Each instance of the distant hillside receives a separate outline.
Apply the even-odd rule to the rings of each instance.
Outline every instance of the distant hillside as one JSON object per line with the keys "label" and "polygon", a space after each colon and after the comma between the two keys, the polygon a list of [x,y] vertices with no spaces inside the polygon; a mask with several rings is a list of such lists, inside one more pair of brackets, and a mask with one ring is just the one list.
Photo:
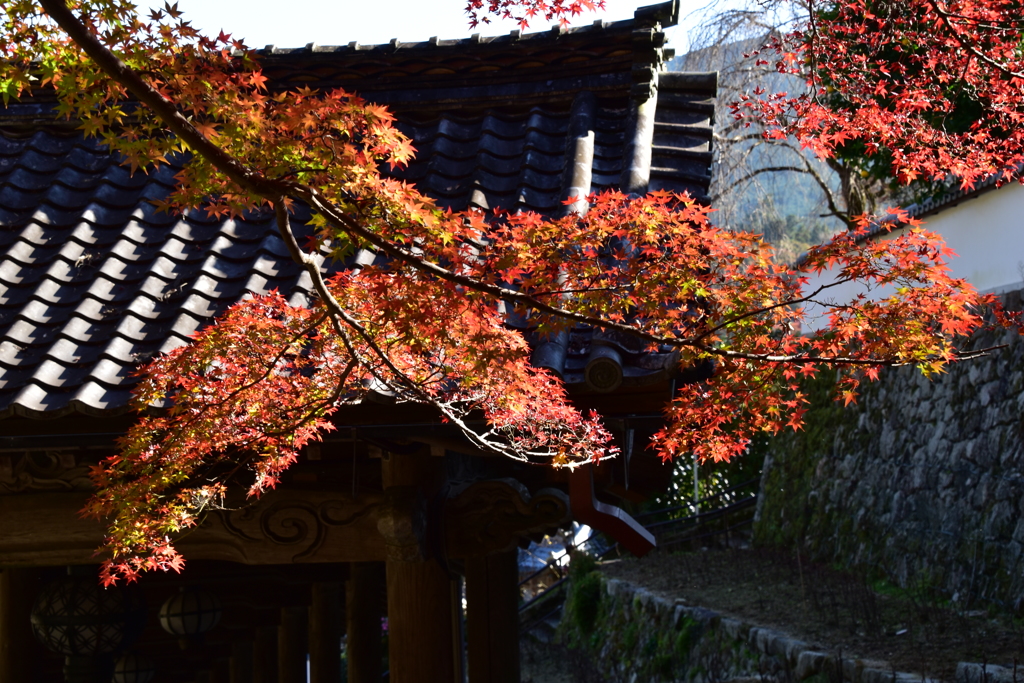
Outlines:
{"label": "distant hillside", "polygon": [[762,46],[769,36],[763,35],[692,51],[671,60],[667,68],[677,71],[719,71],[719,95],[715,130],[713,178],[711,191],[717,224],[734,229],[760,233],[775,246],[783,260],[793,260],[809,246],[822,241],[845,225],[833,216],[822,216],[830,212],[824,185],[837,203],[841,195],[839,174],[791,141],[776,142],[762,139],[757,129],[738,126],[729,114],[728,104],[759,85],[770,92],[795,92],[805,87],[801,80],[755,64],[753,59],[743,57]]}

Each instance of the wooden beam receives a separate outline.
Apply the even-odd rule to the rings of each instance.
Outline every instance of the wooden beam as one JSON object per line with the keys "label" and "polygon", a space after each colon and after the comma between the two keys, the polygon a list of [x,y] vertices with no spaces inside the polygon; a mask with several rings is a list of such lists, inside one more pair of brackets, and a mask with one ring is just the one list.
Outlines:
{"label": "wooden beam", "polygon": [[497,478],[459,485],[450,489],[443,510],[445,555],[454,558],[481,557],[516,549],[522,538],[539,538],[569,524],[572,520],[568,496],[558,489],[546,488],[531,494],[524,484],[513,478]]}
{"label": "wooden beam", "polygon": [[[532,493],[520,482],[511,478],[486,480],[451,488],[442,512],[443,524],[434,519],[434,532],[443,528],[443,539],[437,533],[428,544],[425,531],[428,505],[437,492],[443,459],[424,454],[390,456],[383,466],[393,470],[392,461],[406,460],[414,473],[423,470],[426,480],[412,476],[388,486],[386,491],[361,492],[355,500],[348,491],[282,487],[268,493],[255,504],[239,504],[209,515],[202,527],[185,534],[176,546],[188,560],[218,560],[250,565],[293,565],[297,563],[340,563],[391,560],[416,561],[433,554],[460,559],[514,549],[522,538],[542,535],[567,524],[570,518],[568,496],[556,488],[543,488]],[[92,564],[105,529],[96,521],[78,516],[89,494],[77,491],[64,493],[49,492],[14,496],[0,495],[0,561],[7,566],[42,566]]]}
{"label": "wooden beam", "polygon": [[[383,499],[380,493],[361,493],[357,501],[341,492],[281,487],[266,494],[255,504],[209,515],[204,526],[189,533],[177,547],[189,559],[223,560],[245,564],[287,564],[307,562],[339,562],[383,560],[386,554],[384,541],[376,529]],[[79,513],[89,496],[85,491],[11,496],[0,495],[0,557],[5,566],[51,566],[95,563],[94,553],[103,540],[104,528],[97,520],[80,518]]]}
{"label": "wooden beam", "polygon": [[346,624],[348,683],[380,683],[382,676],[382,634],[381,625],[385,570],[384,563],[351,563],[349,579],[346,583]]}
{"label": "wooden beam", "polygon": [[466,561],[466,578],[468,665],[470,682],[503,683],[520,683],[519,657],[518,578],[518,552],[513,550],[484,557],[470,558]]}

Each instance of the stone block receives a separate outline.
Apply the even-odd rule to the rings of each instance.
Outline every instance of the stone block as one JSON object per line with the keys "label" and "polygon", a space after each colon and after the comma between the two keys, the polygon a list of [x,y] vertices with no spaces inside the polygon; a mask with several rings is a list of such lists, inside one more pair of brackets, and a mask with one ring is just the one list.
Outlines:
{"label": "stone block", "polygon": [[762,628],[753,628],[750,630],[749,641],[757,651],[766,654],[771,654],[768,648],[772,638],[775,634],[770,629]]}
{"label": "stone block", "polygon": [[[1013,667],[1006,667],[988,664],[960,662],[957,667],[955,677],[955,683],[1015,683]],[[1016,677],[1018,681],[1024,678],[1024,672],[1018,672]]]}
{"label": "stone block", "polygon": [[650,604],[652,605],[655,612],[658,616],[671,615],[673,606],[668,600],[659,596],[653,596]]}
{"label": "stone block", "polygon": [[923,683],[923,675],[904,672],[897,672],[894,679],[891,679],[893,683]]}
{"label": "stone block", "polygon": [[809,645],[805,642],[794,639],[785,639],[783,652],[779,653],[781,658],[783,656],[791,667],[795,667],[797,663],[800,654],[805,650],[809,649]]}
{"label": "stone block", "polygon": [[705,624],[717,625],[717,624],[721,617],[718,613],[706,608],[700,607],[691,608],[691,616],[696,620]]}
{"label": "stone block", "polygon": [[825,664],[831,657],[826,653],[808,650],[804,650],[799,654],[795,668],[794,674],[796,681],[802,681],[816,674],[820,673],[824,670]]}
{"label": "stone block", "polygon": [[[880,666],[864,666],[861,672],[859,683],[893,683],[894,676],[894,672],[892,668],[884,668]],[[873,665],[888,664],[884,662],[872,662]]]}
{"label": "stone block", "polygon": [[720,627],[725,634],[731,638],[736,639],[741,639],[744,625],[740,620],[729,618],[723,618],[720,623]]}
{"label": "stone block", "polygon": [[842,678],[843,682],[856,683],[860,683],[861,675],[864,669],[864,660],[856,658],[844,658],[841,660]]}

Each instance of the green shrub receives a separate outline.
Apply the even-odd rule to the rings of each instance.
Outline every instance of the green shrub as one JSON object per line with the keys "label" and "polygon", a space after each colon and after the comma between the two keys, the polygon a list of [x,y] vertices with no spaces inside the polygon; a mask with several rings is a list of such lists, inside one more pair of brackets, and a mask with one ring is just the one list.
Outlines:
{"label": "green shrub", "polygon": [[[583,634],[588,635],[594,631],[600,612],[601,599],[604,588],[604,583],[602,575],[596,571],[596,563],[587,555],[579,555],[573,558],[570,568],[570,586],[568,598],[568,611],[572,618],[574,626]],[[590,560],[590,571],[583,571],[587,564],[586,560],[581,562],[579,556]]]}

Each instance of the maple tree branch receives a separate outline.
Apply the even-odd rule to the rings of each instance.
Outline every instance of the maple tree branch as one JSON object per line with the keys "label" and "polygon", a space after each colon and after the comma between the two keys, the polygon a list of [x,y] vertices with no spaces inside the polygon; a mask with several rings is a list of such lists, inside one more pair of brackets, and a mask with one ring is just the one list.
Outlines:
{"label": "maple tree branch", "polygon": [[753,140],[761,141],[765,141],[765,133],[761,131],[752,133],[730,137],[717,132],[713,134],[712,138],[715,142],[722,143],[736,143]]}
{"label": "maple tree branch", "polygon": [[353,357],[380,381],[387,385],[373,370],[371,364],[362,359],[359,353],[342,327],[342,322],[358,332],[395,375],[406,379],[412,389],[416,385],[394,366],[383,351],[376,345],[362,326],[341,305],[328,288],[321,269],[316,257],[302,250],[298,244],[291,226],[289,214],[283,197],[277,197],[272,203],[279,232],[292,258],[306,269],[312,280],[314,288],[324,304],[335,330]]}
{"label": "maple tree branch", "polygon": [[527,307],[556,317],[602,328],[619,331],[649,342],[681,346],[679,340],[648,333],[628,325],[593,316],[578,313],[542,302],[531,296],[509,288],[480,281],[471,277],[460,275],[431,261],[420,258],[411,251],[394,243],[359,225],[347,217],[333,202],[323,199],[320,193],[312,187],[295,185],[292,193],[322,214],[334,227],[366,241],[390,256],[423,272],[457,285],[507,301],[517,302]]}
{"label": "maple tree branch", "polygon": [[829,208],[830,214],[838,218],[850,229],[854,226],[854,222],[850,219],[848,211],[841,211],[836,204],[835,197],[831,188],[812,165],[809,159],[804,155],[800,153],[800,157],[804,164],[806,173],[811,177],[821,190]]}
{"label": "maple tree branch", "polygon": [[[248,168],[211,142],[180,113],[172,103],[146,82],[98,39],[89,30],[68,8],[62,0],[40,0],[44,10],[97,65],[103,71],[125,87],[154,113],[197,154],[201,155],[242,188],[257,194],[275,205],[276,213],[284,207],[279,201],[282,195],[291,195],[302,200],[328,218],[335,228],[361,238],[393,257],[421,271],[447,281],[502,299],[517,302],[553,316],[629,334],[652,343],[674,344],[673,340],[637,330],[631,326],[577,313],[544,303],[528,295],[457,274],[435,263],[421,258],[358,224],[315,189],[299,183],[271,180]],[[305,267],[313,278],[315,287],[332,313],[343,318],[348,315],[327,290],[318,264],[300,248],[292,235],[286,235],[281,231],[293,260]]]}
{"label": "maple tree branch", "polygon": [[[800,365],[815,364],[855,366],[875,366],[898,367],[919,364],[920,360],[890,360],[879,358],[861,358],[841,356],[822,356],[806,354],[774,355],[735,351],[698,344],[696,347],[706,353],[732,359],[756,361],[770,363],[790,363]],[[989,352],[1007,347],[1003,344],[967,352],[955,351],[954,356],[959,360],[968,360],[984,356]]]}
{"label": "maple tree branch", "polygon": [[183,115],[176,109],[175,105],[140,77],[138,73],[119,58],[91,32],[79,18],[74,15],[63,0],[40,0],[41,7],[96,64],[106,74],[124,86],[142,103],[149,107],[174,133],[194,151],[213,163],[232,180],[241,187],[265,197],[273,193],[275,185],[260,174],[244,165],[209,140]]}
{"label": "maple tree branch", "polygon": [[320,316],[311,324],[302,330],[293,335],[290,341],[282,347],[280,351],[268,365],[266,370],[257,378],[234,390],[223,399],[212,405],[210,407],[225,405],[229,401],[233,399],[242,392],[252,387],[266,379],[274,369],[279,361],[284,357],[290,347],[299,339],[310,333],[323,322],[327,319],[327,314]]}
{"label": "maple tree branch", "polygon": [[529,455],[545,456],[550,455],[545,453],[523,453],[482,437],[469,427],[447,404],[438,400],[419,386],[396,366],[363,326],[345,310],[331,293],[324,280],[319,265],[313,256],[302,251],[291,229],[288,211],[282,197],[273,203],[279,230],[293,258],[305,267],[313,279],[314,287],[328,309],[337,331],[354,358],[359,359],[362,365],[372,372],[371,365],[361,358],[345,332],[340,328],[339,319],[356,332],[373,352],[397,378],[404,379],[409,389],[419,396],[420,400],[435,407],[465,435],[475,445],[485,450],[526,462]]}
{"label": "maple tree branch", "polygon": [[783,172],[791,172],[804,173],[806,169],[796,166],[782,165],[784,166],[772,166],[762,167],[749,172],[732,183],[728,189],[734,188],[764,173]]}
{"label": "maple tree branch", "polygon": [[746,319],[781,308],[806,303],[821,303],[813,301],[813,297],[830,288],[853,281],[852,277],[846,277],[820,286],[814,292],[798,298],[779,302],[769,306],[744,313],[729,319],[713,327],[696,337],[691,338],[686,341],[691,341],[696,344],[719,331]]}
{"label": "maple tree branch", "polygon": [[[514,302],[551,316],[608,330],[618,331],[653,344],[664,344],[675,348],[692,347],[703,352],[721,356],[768,362],[823,363],[860,365],[903,364],[899,361],[882,362],[872,359],[794,355],[749,354],[725,349],[716,349],[689,339],[667,337],[640,330],[630,325],[573,311],[543,302],[534,296],[453,272],[439,264],[416,255],[413,251],[389,240],[360,224],[314,188],[294,181],[272,180],[246,166],[213,143],[185,118],[168,99],[147,83],[108,48],[71,12],[62,0],[39,0],[45,11],[98,66],[154,112],[193,152],[203,157],[240,187],[270,202],[277,216],[279,231],[293,259],[310,274],[316,291],[323,301],[335,327],[344,338],[341,322],[358,332],[397,377],[406,379],[415,393],[428,396],[390,362],[383,350],[373,344],[367,332],[340,304],[326,286],[320,264],[314,255],[304,252],[298,245],[289,223],[284,197],[291,196],[304,202],[323,216],[334,228],[365,241],[395,259],[431,276],[505,301]],[[774,171],[806,172],[803,168],[792,166],[775,166],[756,170],[741,178],[737,184],[763,173]],[[978,56],[1001,69],[983,54]],[[429,402],[440,408],[439,402],[430,397]],[[763,311],[757,310],[744,315],[755,315]],[[813,23],[810,32],[817,34]]]}
{"label": "maple tree branch", "polygon": [[312,401],[298,407],[298,409],[307,411],[305,416],[298,420],[290,423],[285,429],[275,432],[266,431],[262,433],[267,436],[285,436],[294,433],[295,429],[309,423],[318,416],[315,408],[319,403],[326,410],[339,401],[344,390],[345,383],[350,375],[357,365],[357,360],[353,358],[345,367],[333,392],[329,397]]}
{"label": "maple tree branch", "polygon": [[1015,78],[1024,79],[1024,72],[1014,71],[999,63],[978,50],[974,43],[964,38],[962,34],[954,25],[952,20],[954,15],[945,10],[937,1],[926,0],[927,4],[931,6],[949,31],[953,38],[965,49],[981,61],[998,70],[1004,74]]}

